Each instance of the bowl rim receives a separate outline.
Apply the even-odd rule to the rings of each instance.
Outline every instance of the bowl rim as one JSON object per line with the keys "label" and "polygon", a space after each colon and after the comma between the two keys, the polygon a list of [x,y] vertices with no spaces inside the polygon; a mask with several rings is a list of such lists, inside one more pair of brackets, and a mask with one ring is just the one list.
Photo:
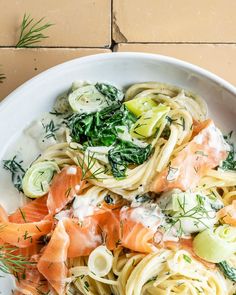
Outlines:
{"label": "bowl rim", "polygon": [[162,61],[170,64],[174,64],[175,66],[179,66],[183,68],[194,72],[210,80],[231,93],[236,96],[236,86],[234,86],[229,82],[210,71],[203,68],[194,64],[187,62],[183,60],[168,56],[164,55],[150,53],[132,52],[110,52],[108,53],[100,53],[82,57],[75,58],[62,63],[56,65],[42,72],[26,81],[14,90],[4,98],[0,103],[0,112],[11,102],[19,97],[22,92],[24,92],[25,88],[31,87],[31,85],[35,83],[42,78],[46,78],[52,74],[58,71],[68,67],[75,63],[82,64],[88,62],[100,60],[114,59],[118,59],[121,57],[132,58],[130,57],[139,58],[143,58],[149,60]]}

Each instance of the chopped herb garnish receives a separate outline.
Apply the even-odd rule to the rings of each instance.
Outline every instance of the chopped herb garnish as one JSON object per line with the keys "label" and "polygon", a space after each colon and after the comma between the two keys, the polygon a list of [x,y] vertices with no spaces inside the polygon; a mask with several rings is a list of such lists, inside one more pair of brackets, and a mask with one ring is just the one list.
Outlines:
{"label": "chopped herb garnish", "polygon": [[6,77],[5,74],[1,73],[0,74],[0,83],[3,83],[3,80],[7,78]]}
{"label": "chopped herb garnish", "polygon": [[234,144],[231,140],[231,139],[233,132],[232,130],[227,136],[224,136],[224,138],[228,144],[230,148],[230,150],[227,158],[222,163],[220,166],[221,169],[225,170],[229,170],[236,171],[236,152]]}
{"label": "chopped herb garnish", "polygon": [[23,220],[24,220],[25,224],[27,222],[26,219],[26,218],[25,214],[21,208],[19,208],[19,210]]}
{"label": "chopped herb garnish", "polygon": [[84,283],[84,288],[87,290],[85,291],[89,291],[89,284],[86,280]]}
{"label": "chopped herb garnish", "polygon": [[49,124],[44,125],[42,122],[42,124],[45,130],[45,134],[44,138],[48,139],[50,138],[54,138],[56,140],[55,132],[60,129],[59,128],[58,126],[55,126],[54,122],[52,119],[49,123]]}
{"label": "chopped herb garnish", "polygon": [[23,161],[17,161],[17,156],[15,155],[12,159],[8,160],[3,160],[3,168],[6,170],[10,171],[12,180],[12,182],[19,192],[22,192],[22,180],[25,173],[25,171],[22,166]]}
{"label": "chopped herb garnish", "polygon": [[192,260],[189,256],[184,254],[183,257],[186,262],[191,263]]}

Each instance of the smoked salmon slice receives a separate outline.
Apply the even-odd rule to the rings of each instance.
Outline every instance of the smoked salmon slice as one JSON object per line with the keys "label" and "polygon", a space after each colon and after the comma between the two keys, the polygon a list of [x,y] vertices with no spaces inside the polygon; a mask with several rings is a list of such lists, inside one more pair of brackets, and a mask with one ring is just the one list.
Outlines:
{"label": "smoked salmon slice", "polygon": [[43,197],[39,198],[32,201],[28,203],[24,206],[18,209],[12,214],[8,217],[10,222],[18,223],[22,223],[37,222],[42,220],[48,215],[47,200],[47,195]]}
{"label": "smoked salmon slice", "polygon": [[70,242],[68,249],[68,257],[70,258],[75,257],[86,256],[90,254],[97,246],[101,245],[102,241],[101,233],[98,227],[98,224],[95,217],[87,217],[83,222],[79,222],[75,219],[71,219],[67,218],[63,220]]}
{"label": "smoked salmon slice", "polygon": [[227,150],[227,145],[221,133],[215,126],[212,120],[208,119],[197,126],[195,132],[199,132],[198,133],[174,159],[170,162],[169,167],[165,169],[160,173],[159,173],[151,184],[150,190],[157,193],[170,190],[176,188],[186,191],[188,189],[193,189],[198,183],[201,177],[205,174],[207,170],[214,168],[219,165],[221,161],[226,159],[228,153]]}
{"label": "smoked salmon slice", "polygon": [[37,265],[39,272],[44,276],[59,295],[64,294],[65,284],[65,278],[66,280],[68,270],[66,265],[68,248],[69,246],[69,237],[65,229],[63,222],[59,221],[52,235],[51,239],[45,249]]}
{"label": "smoked salmon slice", "polygon": [[96,216],[97,218],[98,225],[101,232],[102,240],[103,242],[109,250],[114,250],[120,242],[121,236],[120,214],[120,209],[115,209],[117,210],[112,210]]}
{"label": "smoked salmon slice", "polygon": [[8,219],[8,215],[4,208],[0,205],[0,222],[8,222],[9,220]]}
{"label": "smoked salmon slice", "polygon": [[132,218],[132,212],[136,209],[130,208],[125,209],[121,210],[121,245],[129,249],[143,253],[148,253],[153,252],[154,248],[155,248],[153,244],[153,238],[156,230],[148,227],[143,224]]}
{"label": "smoked salmon slice", "polygon": [[14,293],[14,295],[23,295],[21,294],[28,295],[50,294],[49,293],[50,289],[49,285],[47,281],[39,272],[37,268],[37,264],[39,257],[39,255],[34,255],[31,260],[32,264],[28,266],[23,274],[18,274],[17,277],[16,283],[17,289]]}
{"label": "smoked salmon slice", "polygon": [[47,202],[47,206],[50,214],[54,214],[60,211],[72,200],[75,195],[80,193],[85,183],[82,179],[82,171],[80,167],[76,166],[70,166],[62,169],[61,172],[54,176],[49,192]]}
{"label": "smoked salmon slice", "polygon": [[28,247],[38,240],[40,237],[50,232],[52,228],[52,222],[48,220],[42,220],[44,221],[29,223],[22,224],[7,222],[1,222],[0,225],[1,230],[0,231],[0,238],[3,242],[22,248]]}
{"label": "smoked salmon slice", "polygon": [[103,243],[106,244],[107,248],[111,250],[116,248],[117,244],[120,240],[121,233],[120,229],[119,210],[113,210],[87,217],[81,222],[76,219],[71,219],[67,218],[63,220],[64,226],[65,224],[66,231],[70,238],[70,244],[68,250],[68,257],[72,258],[73,257],[87,256],[97,247]]}
{"label": "smoked salmon slice", "polygon": [[224,222],[225,223],[230,224],[228,225],[236,226],[236,200],[234,200],[231,204],[227,206],[222,208],[217,214],[218,218],[222,219]]}

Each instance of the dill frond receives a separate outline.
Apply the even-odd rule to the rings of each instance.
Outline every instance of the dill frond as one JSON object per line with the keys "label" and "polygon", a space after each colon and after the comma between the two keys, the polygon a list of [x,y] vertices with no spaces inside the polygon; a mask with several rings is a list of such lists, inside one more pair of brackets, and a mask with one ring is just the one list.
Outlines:
{"label": "dill frond", "polygon": [[34,18],[33,17],[32,19],[30,15],[24,14],[23,19],[21,25],[21,29],[20,33],[19,40],[16,45],[17,48],[24,47],[30,47],[34,44],[40,42],[44,39],[50,37],[46,35],[42,32],[44,31],[48,28],[54,24],[49,23],[45,23],[43,22],[45,18],[44,17],[35,22]]}

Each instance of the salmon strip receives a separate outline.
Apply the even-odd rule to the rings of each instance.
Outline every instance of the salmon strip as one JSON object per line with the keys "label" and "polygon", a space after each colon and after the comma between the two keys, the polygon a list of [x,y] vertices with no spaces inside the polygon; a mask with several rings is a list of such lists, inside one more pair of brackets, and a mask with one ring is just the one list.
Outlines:
{"label": "salmon strip", "polygon": [[47,202],[47,206],[50,214],[54,214],[60,211],[72,200],[75,195],[80,193],[85,183],[82,179],[82,171],[80,167],[74,166],[70,166],[62,169],[61,172],[54,176],[49,192]]}
{"label": "salmon strip", "polygon": [[0,205],[0,222],[8,222],[9,220],[8,219],[8,215],[4,208]]}
{"label": "salmon strip", "polygon": [[28,203],[24,206],[18,209],[12,214],[8,217],[10,222],[18,223],[22,223],[37,222],[42,220],[48,215],[47,200],[47,195],[42,197],[34,200]]}
{"label": "salmon strip", "polygon": [[234,226],[236,226],[236,200],[234,200],[231,204],[227,206],[222,208],[217,214],[218,218],[223,220],[224,222],[225,223]]}
{"label": "salmon strip", "polygon": [[67,253],[69,245],[69,237],[65,230],[63,222],[59,221],[52,235],[51,239],[49,243],[46,247],[37,265],[39,272],[44,276],[59,295],[64,294],[65,284],[64,280],[66,279],[68,270],[66,265],[67,257]]}
{"label": "salmon strip", "polygon": [[21,274],[16,277],[18,278],[16,281],[17,290],[14,293],[14,295],[20,295],[22,294],[27,295],[31,295],[48,294],[50,290],[50,289],[49,285],[47,281],[39,272],[37,268],[37,263],[39,259],[40,255],[34,255],[31,260],[32,264],[29,265],[26,269],[23,275]]}
{"label": "salmon strip", "polygon": [[81,224],[75,219],[71,219],[67,218],[63,220],[70,242],[68,249],[68,257],[70,258],[75,257],[86,256],[90,254],[97,246],[101,245],[102,241],[101,232],[98,227],[98,224],[95,217],[87,217]]}
{"label": "salmon strip", "polygon": [[213,121],[209,119],[203,122],[197,126],[195,132],[199,132],[171,162],[168,168],[164,169],[161,173],[159,173],[151,184],[150,190],[157,193],[170,190],[176,188],[178,188],[184,191],[195,188],[201,177],[205,175],[207,170],[214,168],[219,165],[221,161],[226,159],[228,153],[227,150],[227,146],[220,131],[215,126]]}
{"label": "salmon strip", "polygon": [[0,225],[1,230],[0,233],[0,238],[3,242],[22,248],[28,247],[38,240],[40,237],[50,232],[52,228],[52,222],[48,220],[42,220],[44,221],[29,223],[21,224],[6,222],[1,222]]}
{"label": "salmon strip", "polygon": [[152,243],[153,243],[153,239],[155,232],[156,231],[152,229],[147,227],[141,223],[136,221],[132,217],[132,211],[136,209],[134,209],[130,208],[126,210],[121,212],[121,245],[125,247],[134,251],[145,253],[148,253],[153,252],[154,248],[155,248]]}
{"label": "salmon strip", "polygon": [[110,250],[114,250],[120,242],[121,236],[120,215],[120,211],[121,210],[117,209],[115,210],[111,210],[99,215],[97,215],[97,220],[99,228],[100,229],[103,243],[105,243],[107,248]]}

